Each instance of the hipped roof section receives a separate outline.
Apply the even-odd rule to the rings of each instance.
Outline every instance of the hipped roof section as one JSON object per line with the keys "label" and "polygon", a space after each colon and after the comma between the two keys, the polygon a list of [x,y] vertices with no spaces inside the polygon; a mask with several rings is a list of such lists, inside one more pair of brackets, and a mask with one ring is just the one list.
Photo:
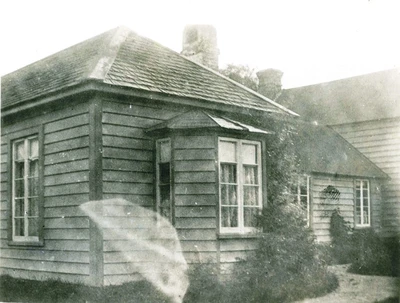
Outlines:
{"label": "hipped roof section", "polygon": [[71,47],[2,77],[2,108],[6,109],[51,93],[89,81],[93,81],[114,86],[137,89],[145,92],[158,93],[220,104],[282,114],[297,116],[294,112],[214,71],[190,60],[179,54],[149,39],[140,36],[125,27],[119,27]]}
{"label": "hipped roof section", "polygon": [[148,129],[147,132],[151,133],[160,130],[177,130],[200,129],[221,129],[233,131],[248,132],[262,134],[272,134],[273,132],[255,127],[232,119],[225,117],[219,116],[203,111],[191,111],[177,116],[171,119],[156,125]]}

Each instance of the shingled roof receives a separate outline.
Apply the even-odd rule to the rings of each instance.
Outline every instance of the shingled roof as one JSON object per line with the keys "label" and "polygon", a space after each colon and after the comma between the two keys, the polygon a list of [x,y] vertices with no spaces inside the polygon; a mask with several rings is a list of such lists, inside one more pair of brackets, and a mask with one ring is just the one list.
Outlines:
{"label": "shingled roof", "polygon": [[291,109],[300,115],[305,121],[316,121],[322,124],[331,125],[381,119],[400,117],[400,68],[388,70],[329,82],[283,90],[277,101],[281,104]]}
{"label": "shingled roof", "polygon": [[9,108],[51,93],[89,81],[93,81],[114,86],[132,88],[147,92],[158,93],[221,104],[248,108],[257,110],[295,115],[295,113],[259,94],[205,67],[193,62],[179,54],[149,39],[140,36],[130,30],[123,27],[119,27],[57,53],[51,56],[4,76],[2,80],[2,109]]}
{"label": "shingled roof", "polygon": [[386,174],[372,162],[330,127],[303,122],[298,121],[295,128],[298,136],[294,136],[295,145],[299,159],[301,169],[307,172],[309,172],[360,177],[381,178],[388,178],[388,175]]}

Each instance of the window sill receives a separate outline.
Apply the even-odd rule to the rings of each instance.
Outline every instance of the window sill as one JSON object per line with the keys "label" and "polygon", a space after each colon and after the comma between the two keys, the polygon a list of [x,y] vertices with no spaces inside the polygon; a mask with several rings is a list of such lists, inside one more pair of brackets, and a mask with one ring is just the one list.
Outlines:
{"label": "window sill", "polygon": [[243,239],[254,238],[258,238],[262,235],[261,234],[260,232],[255,232],[251,233],[222,233],[218,234],[218,239]]}
{"label": "window sill", "polygon": [[44,242],[42,241],[14,241],[10,240],[12,241],[8,241],[8,245],[10,246],[14,246],[31,247],[40,247],[44,246]]}

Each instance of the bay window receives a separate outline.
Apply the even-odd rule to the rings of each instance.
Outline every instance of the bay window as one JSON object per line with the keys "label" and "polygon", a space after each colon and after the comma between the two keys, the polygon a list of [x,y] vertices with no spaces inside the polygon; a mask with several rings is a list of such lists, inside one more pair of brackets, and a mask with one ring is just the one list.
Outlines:
{"label": "bay window", "polygon": [[262,206],[261,157],[261,147],[260,142],[226,138],[220,138],[218,147],[219,169],[219,211],[220,233],[241,233],[255,231],[257,216],[260,212]]}

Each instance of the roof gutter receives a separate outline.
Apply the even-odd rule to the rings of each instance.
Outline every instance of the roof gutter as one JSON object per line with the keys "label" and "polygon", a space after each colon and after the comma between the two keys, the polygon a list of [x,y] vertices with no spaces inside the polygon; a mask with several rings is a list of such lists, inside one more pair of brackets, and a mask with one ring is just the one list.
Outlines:
{"label": "roof gutter", "polygon": [[223,104],[219,102],[211,100],[184,97],[173,95],[166,95],[165,93],[153,92],[130,87],[114,86],[110,84],[106,84],[96,79],[89,79],[82,82],[57,90],[50,92],[45,95],[38,96],[32,99],[28,99],[20,103],[4,107],[1,110],[1,116],[4,117],[14,114],[24,110],[28,110],[54,101],[82,93],[94,91],[107,93],[124,95],[130,97],[144,98],[154,100],[180,105],[184,105],[192,107],[205,108],[214,110],[231,112],[235,113],[239,110],[250,112],[267,113],[273,113],[282,114],[282,111],[250,107],[243,107],[235,105]]}

